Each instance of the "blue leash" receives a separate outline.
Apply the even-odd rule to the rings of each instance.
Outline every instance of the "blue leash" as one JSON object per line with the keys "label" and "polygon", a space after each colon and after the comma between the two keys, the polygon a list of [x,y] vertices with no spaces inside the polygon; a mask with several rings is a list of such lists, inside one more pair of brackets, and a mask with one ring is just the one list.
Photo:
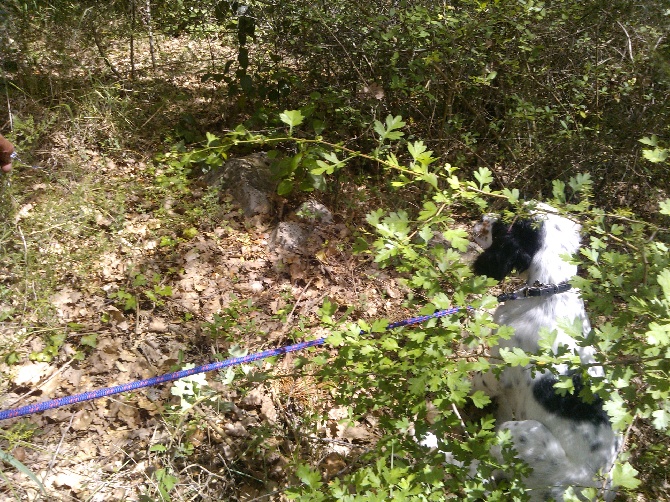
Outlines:
{"label": "blue leash", "polygon": [[[12,409],[0,411],[0,421],[27,415],[81,402],[100,398],[176,380],[196,374],[218,370],[228,367],[247,363],[296,351],[323,344],[327,338],[320,338],[314,340],[302,342],[287,346],[277,348],[196,367],[112,387],[105,388]],[[442,317],[460,312],[461,307],[454,307],[449,309],[441,310],[429,315],[420,316],[389,324],[386,329],[390,329],[422,323],[430,319]],[[474,310],[469,305],[466,310]]]}

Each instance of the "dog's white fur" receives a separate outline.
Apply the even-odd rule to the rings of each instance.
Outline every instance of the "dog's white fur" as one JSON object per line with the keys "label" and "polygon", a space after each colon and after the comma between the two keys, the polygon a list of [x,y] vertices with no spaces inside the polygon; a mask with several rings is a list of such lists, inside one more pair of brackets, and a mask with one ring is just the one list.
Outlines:
{"label": "dog's white fur", "polygon": [[[517,455],[532,468],[532,473],[524,480],[533,501],[547,500],[551,498],[561,501],[565,490],[573,486],[576,492],[582,487],[604,488],[601,495],[608,499],[614,498],[614,492],[608,489],[606,477],[615,459],[620,443],[620,436],[613,431],[601,403],[586,404],[578,410],[579,416],[570,414],[570,409],[559,412],[546,407],[547,398],[559,403],[562,398],[547,396],[547,392],[553,393],[553,378],[550,373],[518,367],[505,367],[497,378],[492,372],[474,378],[473,387],[484,391],[497,401],[496,419],[499,429],[509,429]],[[594,363],[594,350],[590,347],[581,347],[561,327],[562,322],[580,323],[585,334],[589,334],[590,326],[579,291],[573,289],[559,294],[508,301],[496,308],[493,318],[496,324],[514,327],[514,335],[508,340],[501,339],[498,345],[491,348],[491,359],[494,363],[500,360],[500,349],[519,347],[527,353],[535,353],[539,350],[538,341],[542,333],[555,331],[557,335],[553,344],[554,353],[562,345],[577,353],[583,364]],[[577,253],[580,244],[579,225],[557,214],[554,209],[547,206],[538,206],[534,215],[539,248],[533,253],[529,268],[518,271],[527,274],[527,286],[538,283],[548,285],[569,281],[577,272],[577,267],[565,261],[565,256]],[[494,218],[485,218],[475,229],[476,240],[485,250],[478,259],[480,266],[488,259],[486,251],[491,250],[496,237],[493,232]],[[603,376],[602,367],[592,366],[589,370],[590,376]],[[557,368],[559,373],[566,374],[567,368]],[[577,396],[572,396],[572,402],[574,406]],[[538,387],[543,378],[544,386]]]}

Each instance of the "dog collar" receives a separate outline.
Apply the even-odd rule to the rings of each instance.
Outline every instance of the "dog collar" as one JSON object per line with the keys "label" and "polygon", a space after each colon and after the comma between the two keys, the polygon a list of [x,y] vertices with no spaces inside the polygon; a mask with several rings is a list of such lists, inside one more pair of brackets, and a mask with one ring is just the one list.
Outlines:
{"label": "dog collar", "polygon": [[498,302],[502,303],[511,300],[523,299],[531,297],[539,297],[550,296],[568,291],[573,288],[567,280],[558,284],[553,284],[545,285],[536,282],[532,287],[527,285],[516,291],[502,294],[497,297]]}

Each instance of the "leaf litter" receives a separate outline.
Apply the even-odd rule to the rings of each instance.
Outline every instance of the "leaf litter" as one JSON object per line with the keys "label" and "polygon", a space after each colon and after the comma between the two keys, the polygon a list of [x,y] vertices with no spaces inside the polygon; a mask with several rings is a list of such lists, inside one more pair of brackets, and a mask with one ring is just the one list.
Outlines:
{"label": "leaf litter", "polygon": [[[17,315],[19,293],[27,284],[14,278],[4,282],[17,293],[11,307],[15,320],[4,323],[0,336],[17,356],[17,361],[0,363],[3,409],[151,377],[179,369],[186,363],[205,364],[221,357],[259,351],[304,339],[327,336],[318,325],[318,310],[326,296],[343,306],[365,307],[366,311],[354,310],[353,317],[398,316],[401,286],[388,273],[350,252],[350,227],[336,223],[314,230],[320,234],[304,252],[282,252],[269,246],[270,225],[266,222],[250,223],[225,197],[217,207],[206,206],[207,218],[190,218],[184,213],[202,203],[192,194],[169,202],[169,212],[150,190],[152,182],[139,161],[110,168],[99,156],[107,176],[87,180],[90,189],[84,200],[67,202],[70,192],[50,179],[28,179],[37,188],[17,213],[19,226],[30,234],[25,245],[40,252],[34,269],[11,271],[18,277],[49,275],[47,305],[40,311]],[[345,458],[375,439],[369,424],[344,424],[342,410],[335,407],[313,377],[294,368],[298,355],[290,354],[278,360],[204,376],[201,381],[184,384],[176,395],[172,385],[164,385],[52,410],[3,423],[5,429],[33,431],[27,437],[4,446],[38,476],[48,496],[18,471],[5,471],[4,494],[14,489],[30,500],[140,500],[156,495],[161,472],[171,472],[179,481],[171,493],[173,500],[187,500],[199,492],[202,500],[250,500],[268,494],[267,500],[282,500],[281,487],[291,482],[290,466],[293,459],[314,455],[327,479],[346,467]],[[127,191],[126,201],[116,205],[89,199],[112,187],[118,193]],[[199,397],[190,410],[179,409],[181,393],[195,392]],[[53,197],[64,196],[69,215],[55,209]],[[231,317],[214,330],[218,316]]]}

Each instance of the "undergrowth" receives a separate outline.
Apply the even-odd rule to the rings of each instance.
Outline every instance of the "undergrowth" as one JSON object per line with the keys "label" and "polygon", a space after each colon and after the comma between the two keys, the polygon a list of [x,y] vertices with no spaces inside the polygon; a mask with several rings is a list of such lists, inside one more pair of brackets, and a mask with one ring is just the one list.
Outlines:
{"label": "undergrowth", "polygon": [[[14,422],[0,429],[1,495],[17,499],[159,500],[226,499],[374,500],[523,499],[526,495],[520,480],[492,486],[490,473],[497,468],[524,474],[486,413],[487,398],[470,392],[469,373],[487,367],[485,347],[496,340],[488,311],[495,306],[487,283],[472,275],[466,261],[469,221],[490,210],[522,211],[524,199],[546,200],[583,224],[582,274],[573,281],[582,290],[595,330],[588,336],[608,374],[592,388],[609,401],[608,414],[628,440],[613,474],[622,499],[668,499],[666,482],[670,391],[668,375],[669,287],[667,172],[667,41],[662,34],[667,15],[660,4],[541,2],[379,2],[368,4],[248,2],[249,11],[232,2],[112,2],[89,9],[86,3],[12,1],[0,6],[3,112],[2,130],[17,145],[20,159],[12,176],[3,176],[0,197],[0,354],[7,404],[94,387],[182,367],[188,361],[227,357],[311,336],[328,336],[329,350],[182,382],[163,392],[134,393],[113,401]],[[254,228],[217,190],[204,187],[195,178],[232,157],[259,150],[268,151],[286,205],[311,194],[335,207],[352,233],[331,240],[338,258],[314,256],[303,279],[287,280],[287,267],[252,268],[264,260],[265,229]],[[386,321],[457,305],[478,307],[417,328],[385,331]],[[481,460],[476,475],[415,444],[412,433],[434,431],[457,461]],[[504,466],[488,454],[493,443],[504,447]],[[542,353],[535,363],[556,363],[552,354]],[[526,363],[525,354],[514,354],[508,364]]]}

